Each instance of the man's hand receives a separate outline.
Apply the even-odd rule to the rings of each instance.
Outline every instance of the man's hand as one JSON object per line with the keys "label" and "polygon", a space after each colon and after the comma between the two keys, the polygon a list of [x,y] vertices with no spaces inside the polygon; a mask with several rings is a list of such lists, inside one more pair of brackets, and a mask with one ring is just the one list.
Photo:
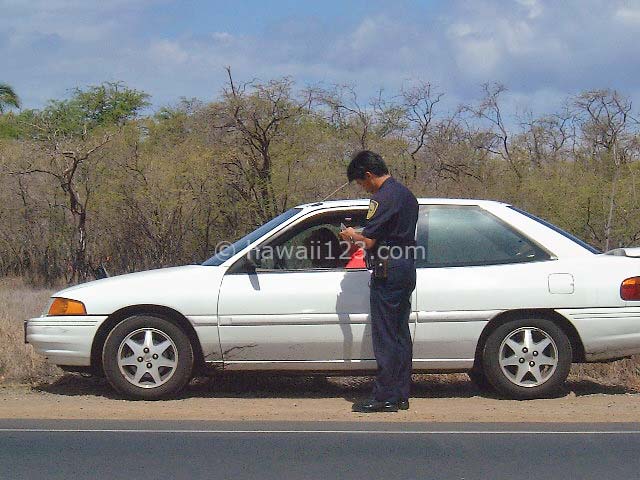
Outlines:
{"label": "man's hand", "polygon": [[376,241],[375,239],[370,239],[355,231],[354,227],[349,227],[339,232],[339,236],[344,240],[357,244],[362,247],[366,249],[371,249],[375,245]]}
{"label": "man's hand", "polygon": [[340,238],[346,241],[353,241],[354,234],[356,233],[354,228],[353,227],[349,227],[339,232]]}

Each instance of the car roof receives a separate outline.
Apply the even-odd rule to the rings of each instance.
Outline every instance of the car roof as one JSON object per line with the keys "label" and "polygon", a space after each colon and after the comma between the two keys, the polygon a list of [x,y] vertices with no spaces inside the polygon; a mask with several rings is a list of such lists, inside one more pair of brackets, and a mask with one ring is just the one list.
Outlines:
{"label": "car roof", "polygon": [[[488,200],[466,199],[434,198],[421,198],[423,197],[417,199],[419,204],[463,205],[486,206],[495,206],[497,205],[508,206],[509,204],[502,202]],[[353,207],[360,206],[365,207],[369,205],[369,199],[344,199],[342,200],[332,200],[298,205],[296,208],[300,208],[308,210],[312,210],[324,208]]]}

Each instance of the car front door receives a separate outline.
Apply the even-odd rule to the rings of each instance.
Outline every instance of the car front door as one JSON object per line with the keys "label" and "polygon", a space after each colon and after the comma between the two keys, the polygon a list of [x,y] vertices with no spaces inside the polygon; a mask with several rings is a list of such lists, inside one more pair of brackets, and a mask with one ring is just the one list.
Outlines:
{"label": "car front door", "polygon": [[246,258],[239,259],[224,277],[220,291],[218,312],[220,337],[225,368],[254,368],[277,369],[367,369],[375,367],[371,343],[371,333],[369,321],[369,272],[360,264],[348,261],[353,251],[343,253],[337,234],[342,224],[358,227],[363,224],[367,208],[333,210],[314,213],[297,222],[275,238],[258,246],[259,258],[257,267],[253,269]]}

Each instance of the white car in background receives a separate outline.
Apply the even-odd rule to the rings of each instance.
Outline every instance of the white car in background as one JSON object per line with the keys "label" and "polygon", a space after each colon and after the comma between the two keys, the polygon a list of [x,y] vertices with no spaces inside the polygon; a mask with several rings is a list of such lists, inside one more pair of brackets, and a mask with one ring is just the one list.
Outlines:
{"label": "white car in background", "polygon": [[[200,265],[181,266],[118,276],[73,286],[54,294],[44,315],[25,322],[26,341],[51,362],[69,370],[85,370],[105,375],[116,390],[129,397],[151,399],[170,396],[182,389],[193,376],[212,367],[226,370],[304,372],[327,375],[374,373],[376,366],[372,348],[369,314],[368,269],[346,267],[348,259],[337,256],[310,260],[291,254],[259,255],[269,248],[308,248],[310,239],[319,229],[337,234],[341,224],[360,227],[365,220],[369,200],[345,200],[307,204],[288,210]],[[594,362],[616,359],[640,353],[640,262],[637,249],[620,249],[604,254],[558,228],[507,204],[490,201],[438,199],[419,199],[420,213],[415,239],[424,253],[417,261],[417,285],[412,297],[413,372],[468,372],[474,382],[491,386],[507,397],[526,399],[552,395],[566,379],[572,362]]]}

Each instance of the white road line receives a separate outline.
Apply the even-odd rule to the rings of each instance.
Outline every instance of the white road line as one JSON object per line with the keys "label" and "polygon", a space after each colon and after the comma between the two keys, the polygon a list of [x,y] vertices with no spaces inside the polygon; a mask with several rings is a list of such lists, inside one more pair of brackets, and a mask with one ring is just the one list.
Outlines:
{"label": "white road line", "polygon": [[574,431],[530,431],[526,430],[510,431],[499,430],[487,431],[460,430],[434,431],[409,430],[405,431],[367,430],[215,430],[196,430],[142,429],[50,429],[28,428],[0,428],[0,433],[145,433],[168,434],[302,434],[351,434],[398,435],[640,435],[640,430]]}

